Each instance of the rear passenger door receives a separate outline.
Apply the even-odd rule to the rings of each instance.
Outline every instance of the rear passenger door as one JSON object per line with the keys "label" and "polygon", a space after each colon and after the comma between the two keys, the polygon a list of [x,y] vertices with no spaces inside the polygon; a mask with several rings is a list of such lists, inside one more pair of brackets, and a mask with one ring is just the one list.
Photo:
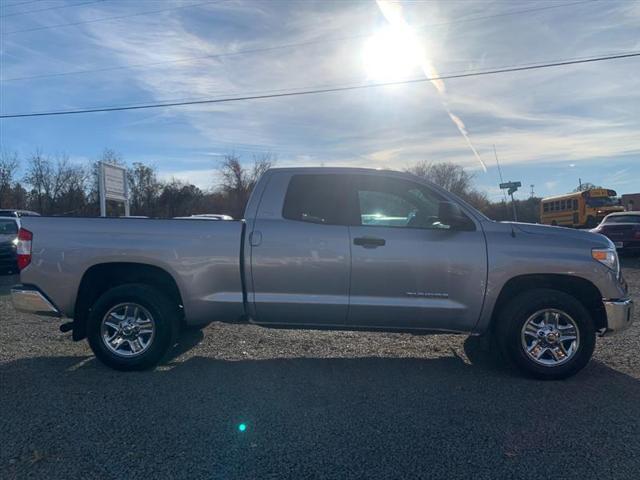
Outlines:
{"label": "rear passenger door", "polygon": [[348,303],[350,266],[351,262],[349,236],[345,210],[347,178],[333,174],[294,174],[284,171],[272,174],[259,206],[253,228],[250,232],[251,292],[249,300],[253,303],[254,320],[261,324],[322,325],[345,325]]}

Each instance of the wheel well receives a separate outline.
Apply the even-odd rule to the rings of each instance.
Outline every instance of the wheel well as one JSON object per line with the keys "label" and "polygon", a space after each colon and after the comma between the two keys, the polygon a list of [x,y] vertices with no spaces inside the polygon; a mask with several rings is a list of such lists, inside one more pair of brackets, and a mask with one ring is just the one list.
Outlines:
{"label": "wheel well", "polygon": [[548,288],[564,292],[574,297],[583,304],[593,317],[596,329],[605,328],[607,324],[606,315],[601,293],[595,285],[586,279],[569,275],[555,274],[545,274],[543,275],[525,275],[512,278],[504,285],[499,295],[494,308],[492,318],[492,325],[496,325],[494,321],[499,315],[501,311],[512,298],[525,291],[538,288]]}
{"label": "wheel well", "polygon": [[172,276],[166,271],[161,268],[145,264],[124,263],[108,263],[95,265],[89,268],[83,275],[78,291],[74,312],[73,339],[80,340],[86,337],[86,321],[92,305],[106,291],[119,285],[130,283],[140,283],[152,286],[162,291],[180,306],[183,304],[180,292]]}

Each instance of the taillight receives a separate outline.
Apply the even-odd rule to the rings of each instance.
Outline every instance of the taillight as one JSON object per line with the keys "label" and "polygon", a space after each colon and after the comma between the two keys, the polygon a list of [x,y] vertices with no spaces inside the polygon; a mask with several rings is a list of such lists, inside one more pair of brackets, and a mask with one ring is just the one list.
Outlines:
{"label": "taillight", "polygon": [[32,245],[33,233],[23,228],[20,228],[18,235],[18,242],[16,247],[18,268],[22,270],[27,267],[30,263],[32,258]]}

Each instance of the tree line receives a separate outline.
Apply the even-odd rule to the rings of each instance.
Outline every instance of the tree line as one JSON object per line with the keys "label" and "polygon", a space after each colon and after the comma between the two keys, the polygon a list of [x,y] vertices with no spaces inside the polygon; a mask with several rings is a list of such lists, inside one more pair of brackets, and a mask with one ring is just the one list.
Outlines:
{"label": "tree line", "polygon": [[[2,153],[0,157],[0,207],[35,211],[43,215],[78,216],[97,216],[100,212],[99,181],[99,164],[103,162],[126,167],[131,210],[131,215],[167,218],[203,213],[223,213],[240,219],[251,191],[260,175],[274,164],[276,158],[269,154],[256,155],[251,160],[251,167],[247,168],[244,160],[234,154],[227,155],[218,166],[220,182],[209,190],[204,190],[188,182],[173,178],[167,181],[160,180],[156,167],[138,162],[126,165],[121,155],[108,148],[98,159],[86,165],[71,162],[66,155],[47,155],[38,151],[21,160],[16,153]],[[114,202],[107,202],[107,215],[123,215],[123,207]],[[210,178],[213,185],[216,179]]]}
{"label": "tree line", "polygon": [[[107,148],[98,159],[85,165],[71,162],[67,155],[49,155],[37,151],[23,159],[15,153],[3,152],[0,156],[0,208],[32,210],[44,215],[81,216],[96,216],[100,214],[99,191],[99,163],[103,162],[126,167],[131,210],[131,215],[166,218],[203,213],[229,214],[234,218],[241,218],[252,189],[262,173],[276,163],[276,157],[268,153],[255,155],[250,159],[244,159],[235,154],[227,154],[219,164],[217,178],[211,178],[212,187],[207,191],[181,179],[161,180],[155,167],[138,162],[127,165],[121,155]],[[491,218],[497,220],[512,220],[511,204],[504,201],[491,202],[485,193],[478,191],[473,184],[473,175],[459,165],[445,162],[435,163],[419,162],[406,169],[410,173],[426,178],[459,196]],[[515,202],[519,221],[539,222],[539,197]],[[123,215],[122,207],[113,202],[108,202],[107,215]]]}

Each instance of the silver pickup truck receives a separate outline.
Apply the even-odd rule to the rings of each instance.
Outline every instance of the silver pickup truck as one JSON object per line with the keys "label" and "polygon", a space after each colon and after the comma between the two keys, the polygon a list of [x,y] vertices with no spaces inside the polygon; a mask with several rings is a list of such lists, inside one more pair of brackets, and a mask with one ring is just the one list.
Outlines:
{"label": "silver pickup truck", "polygon": [[105,364],[120,370],[148,369],[159,363],[173,344],[181,325],[200,327],[213,321],[250,323],[276,328],[331,329],[425,333],[456,332],[487,336],[506,359],[528,374],[541,378],[562,378],[574,374],[587,364],[594,349],[596,336],[622,331],[631,324],[633,308],[613,244],[605,236],[565,228],[491,221],[459,198],[429,182],[405,173],[364,169],[328,168],[269,169],[255,186],[242,221],[224,221],[105,218],[24,217],[17,248],[22,283],[12,290],[13,303],[19,311],[72,318],[60,330],[72,330],[74,340],[87,339],[95,355]]}

